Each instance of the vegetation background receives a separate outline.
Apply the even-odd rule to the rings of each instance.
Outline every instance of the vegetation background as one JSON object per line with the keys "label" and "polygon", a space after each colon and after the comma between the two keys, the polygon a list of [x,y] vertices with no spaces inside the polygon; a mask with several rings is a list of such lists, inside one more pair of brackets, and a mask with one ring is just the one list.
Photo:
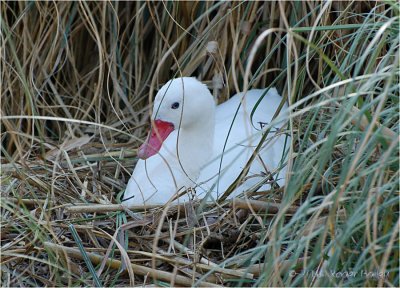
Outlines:
{"label": "vegetation background", "polygon": [[[399,3],[395,1],[279,1],[263,2],[232,1],[44,2],[17,2],[1,1],[1,272],[2,286],[114,286],[147,284],[187,286],[212,285],[241,286],[399,286]],[[135,162],[136,149],[144,139],[149,119],[149,103],[159,87],[169,79],[180,75],[197,77],[207,83],[220,103],[242,89],[275,86],[290,104],[291,117],[287,129],[293,139],[286,186],[255,195],[253,201],[238,207],[228,201],[212,206],[183,211],[178,207],[149,209],[138,214],[113,208],[112,203],[118,203]],[[99,210],[84,210],[89,206]]]}

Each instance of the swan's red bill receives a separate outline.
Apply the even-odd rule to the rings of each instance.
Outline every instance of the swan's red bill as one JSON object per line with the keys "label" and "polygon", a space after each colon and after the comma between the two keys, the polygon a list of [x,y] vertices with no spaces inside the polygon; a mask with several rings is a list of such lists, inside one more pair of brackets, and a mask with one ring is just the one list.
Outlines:
{"label": "swan's red bill", "polygon": [[137,155],[141,159],[146,159],[158,153],[161,147],[163,142],[174,129],[174,124],[160,120],[155,120],[153,124],[149,135],[144,143],[139,147]]}

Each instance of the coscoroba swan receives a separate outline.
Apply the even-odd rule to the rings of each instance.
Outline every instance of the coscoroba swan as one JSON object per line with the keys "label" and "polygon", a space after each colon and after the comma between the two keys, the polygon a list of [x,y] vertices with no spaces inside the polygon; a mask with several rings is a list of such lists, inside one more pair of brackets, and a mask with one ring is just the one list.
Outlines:
{"label": "coscoroba swan", "polygon": [[[123,203],[127,205],[147,205],[164,204],[173,198],[175,202],[182,202],[194,197],[202,198],[207,195],[207,201],[217,200],[238,176],[250,158],[261,138],[264,126],[268,126],[282,99],[274,88],[268,90],[250,90],[245,93],[239,93],[218,107],[206,86],[194,78],[184,77],[171,80],[160,89],[154,101],[151,130],[147,139],[138,150],[138,161],[125,191]],[[230,196],[235,196],[266,178],[267,173],[275,173],[276,182],[280,185],[284,184],[285,169],[283,165],[285,153],[289,137],[282,133],[274,133],[285,124],[286,103],[281,110],[281,121],[275,123],[264,145],[252,163],[244,182]],[[191,187],[195,189],[196,193],[180,193]],[[177,199],[177,194],[183,194]],[[277,168],[282,168],[276,173]]]}

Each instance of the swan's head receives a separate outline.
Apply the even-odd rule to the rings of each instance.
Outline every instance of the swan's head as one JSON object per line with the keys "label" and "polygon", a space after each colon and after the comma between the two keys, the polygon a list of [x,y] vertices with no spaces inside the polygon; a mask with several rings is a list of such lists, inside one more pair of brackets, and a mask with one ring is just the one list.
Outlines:
{"label": "swan's head", "polygon": [[210,117],[214,117],[215,106],[215,102],[210,92],[204,84],[192,77],[183,77],[174,79],[169,81],[160,89],[155,98],[151,120],[152,120],[152,126],[151,131],[146,141],[138,150],[138,157],[142,159],[146,159],[156,154],[160,149],[164,140],[169,136],[172,131],[181,129],[182,130],[193,131],[200,130],[205,124],[209,122]]}

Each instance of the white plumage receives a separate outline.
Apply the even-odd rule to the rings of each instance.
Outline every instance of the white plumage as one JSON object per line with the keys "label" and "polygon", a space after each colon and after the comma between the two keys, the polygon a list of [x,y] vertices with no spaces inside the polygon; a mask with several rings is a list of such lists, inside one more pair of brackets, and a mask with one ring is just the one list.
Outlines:
{"label": "white plumage", "polygon": [[[207,201],[216,200],[228,188],[241,172],[260,140],[263,132],[269,124],[282,99],[274,88],[270,89],[262,99],[266,91],[257,89],[237,94],[226,102],[216,106],[213,98],[206,86],[194,78],[184,77],[171,80],[160,89],[155,99],[152,117],[152,130],[147,140],[138,150],[139,159],[127,186],[124,196],[125,205],[147,205],[164,204],[179,192],[191,187],[196,189],[196,197],[201,198],[208,194]],[[231,197],[235,197],[244,190],[265,179],[265,172],[274,172],[283,163],[283,159],[286,135],[274,133],[285,124],[287,104],[285,104],[280,113],[281,122],[275,122],[258,156],[252,163],[245,182],[235,190]],[[286,169],[282,168],[277,176],[279,185],[283,185]],[[186,201],[192,196],[185,194],[174,202]],[[262,98],[261,103],[256,104]]]}

